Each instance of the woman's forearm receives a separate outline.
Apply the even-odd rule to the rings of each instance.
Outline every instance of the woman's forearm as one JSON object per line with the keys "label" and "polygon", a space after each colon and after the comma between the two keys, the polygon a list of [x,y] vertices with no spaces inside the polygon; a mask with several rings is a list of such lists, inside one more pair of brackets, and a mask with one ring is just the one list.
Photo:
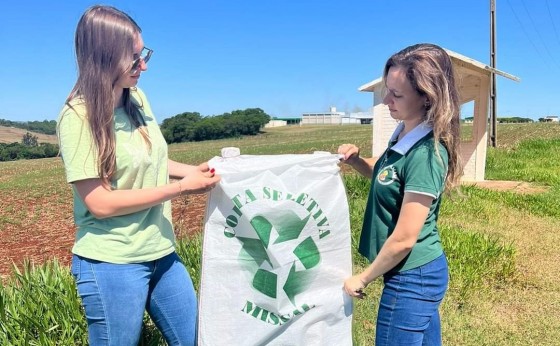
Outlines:
{"label": "woman's forearm", "polygon": [[350,163],[349,164],[359,173],[363,176],[369,179],[371,179],[373,171],[373,168],[377,159],[377,158],[365,158],[357,157],[354,162]]}
{"label": "woman's forearm", "polygon": [[75,183],[76,189],[90,212],[97,218],[101,219],[116,216],[126,215],[150,208],[180,195],[183,189],[180,182],[172,183],[157,187],[149,188],[125,190],[107,190],[101,183],[99,179],[83,180]]}
{"label": "woman's forearm", "polygon": [[377,256],[373,262],[359,275],[363,283],[367,285],[376,279],[392,269],[396,266],[411,252],[412,248],[411,242],[407,241],[400,241],[389,237]]}
{"label": "woman's forearm", "polygon": [[170,178],[176,179],[180,179],[186,176],[190,170],[198,169],[197,168],[197,166],[190,165],[174,161],[170,159],[168,159],[168,174]]}

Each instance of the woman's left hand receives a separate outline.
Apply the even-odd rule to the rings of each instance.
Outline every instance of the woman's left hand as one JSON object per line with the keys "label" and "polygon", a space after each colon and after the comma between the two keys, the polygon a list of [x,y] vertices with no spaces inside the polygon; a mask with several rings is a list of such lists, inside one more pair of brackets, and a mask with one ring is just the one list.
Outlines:
{"label": "woman's left hand", "polygon": [[355,275],[345,280],[344,284],[344,288],[347,294],[351,296],[356,298],[363,299],[366,295],[363,291],[367,285],[360,277],[359,275]]}

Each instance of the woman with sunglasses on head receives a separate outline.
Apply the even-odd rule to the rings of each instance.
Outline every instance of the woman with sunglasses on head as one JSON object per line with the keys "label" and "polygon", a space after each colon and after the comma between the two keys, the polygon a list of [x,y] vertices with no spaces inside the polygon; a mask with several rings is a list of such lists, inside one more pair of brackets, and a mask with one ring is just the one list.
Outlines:
{"label": "woman with sunglasses on head", "polygon": [[364,298],[363,289],[376,278],[383,276],[384,286],[378,310],[375,345],[441,345],[441,329],[438,309],[447,289],[448,281],[448,269],[438,230],[437,223],[442,194],[458,184],[462,173],[459,149],[459,100],[451,59],[444,49],[432,44],[418,44],[406,48],[390,57],[385,66],[383,76],[387,92],[383,102],[388,106],[391,116],[400,122],[393,135],[386,150],[378,160],[360,157],[358,148],[350,143],[339,146],[339,153],[344,155],[343,161],[372,180],[358,251],[372,263],[362,272],[347,279],[344,284],[345,291],[352,297]]}
{"label": "woman with sunglasses on head", "polygon": [[[78,23],[75,35],[75,49],[78,67],[78,78],[58,118],[58,135],[67,181],[72,184],[74,199],[74,217],[77,227],[76,241],[73,247],[72,270],[87,318],[90,345],[137,345],[140,339],[144,312],[147,311],[169,345],[194,345],[197,314],[197,302],[191,278],[175,251],[175,239],[171,214],[171,199],[182,195],[206,193],[220,181],[219,176],[212,174],[206,162],[195,167],[167,159],[167,146],[144,93],[136,86],[141,73],[146,70],[152,51],[144,46],[140,28],[133,19],[118,9],[107,6],[93,6],[85,11]],[[179,180],[170,184],[169,177]]]}

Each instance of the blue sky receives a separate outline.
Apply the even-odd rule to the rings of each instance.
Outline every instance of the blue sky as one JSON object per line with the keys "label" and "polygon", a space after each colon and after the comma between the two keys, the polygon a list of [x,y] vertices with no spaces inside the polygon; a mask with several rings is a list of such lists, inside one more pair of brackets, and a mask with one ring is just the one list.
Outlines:
{"label": "blue sky", "polygon": [[[108,1],[102,3],[115,6],[130,14],[142,28],[145,45],[156,51],[138,84],[147,94],[158,121],[183,112],[198,112],[204,115],[216,115],[238,109],[259,107],[274,117],[295,117],[304,112],[321,112],[335,105],[339,111],[367,110],[372,104],[372,93],[359,92],[357,88],[380,76],[385,61],[393,53],[413,43],[431,42],[486,64],[490,63],[489,12],[490,0],[451,1],[447,0],[402,1],[386,0],[254,0]],[[0,118],[17,121],[54,120],[75,81],[77,71],[73,51],[73,35],[79,16],[96,1],[21,1],[3,0],[0,15]],[[521,83],[498,77],[498,112],[500,116],[521,116],[537,119],[546,115],[560,115],[560,0],[497,0],[497,68],[520,78]]]}

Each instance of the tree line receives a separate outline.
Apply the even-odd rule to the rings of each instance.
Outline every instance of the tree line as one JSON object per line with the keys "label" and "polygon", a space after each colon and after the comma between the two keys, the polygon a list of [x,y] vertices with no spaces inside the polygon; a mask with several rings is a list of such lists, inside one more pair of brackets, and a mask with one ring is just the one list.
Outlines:
{"label": "tree line", "polygon": [[31,121],[23,122],[0,119],[0,126],[12,127],[27,130],[33,132],[50,135],[56,134],[56,120],[47,121],[49,120],[39,121]]}
{"label": "tree line", "polygon": [[497,120],[500,123],[533,123],[534,121],[533,119],[520,117],[498,117]]}
{"label": "tree line", "polygon": [[[164,120],[160,127],[167,144],[229,138],[258,134],[265,124],[271,119],[261,108],[249,108],[244,110],[237,110],[217,116],[203,116],[197,112],[185,112]],[[0,143],[0,161],[10,161],[22,159],[30,159],[54,157],[58,155],[59,146],[55,144],[43,143],[38,143],[37,137],[27,132],[23,137],[20,143],[16,142],[8,144]],[[56,134],[56,121],[48,121],[16,122],[0,119],[0,125],[17,127],[47,134]]]}
{"label": "tree line", "polygon": [[246,135],[254,135],[258,134],[265,124],[269,122],[270,116],[259,108],[250,108],[243,110],[237,110],[220,115],[203,117],[199,112],[185,112],[164,120],[160,127],[167,143],[176,143],[208,140],[238,137]]}
{"label": "tree line", "polygon": [[[518,117],[498,117],[497,120],[498,123],[530,123],[534,122],[534,120],[530,118]],[[474,117],[466,117],[460,120],[463,122],[472,122],[474,121]]]}
{"label": "tree line", "polygon": [[38,143],[38,138],[30,133],[28,131],[22,138],[21,143],[15,142],[7,144],[3,143],[0,143],[0,161],[12,161],[22,159],[35,159],[53,157],[57,156],[59,151],[59,146],[55,144],[45,143]]}

